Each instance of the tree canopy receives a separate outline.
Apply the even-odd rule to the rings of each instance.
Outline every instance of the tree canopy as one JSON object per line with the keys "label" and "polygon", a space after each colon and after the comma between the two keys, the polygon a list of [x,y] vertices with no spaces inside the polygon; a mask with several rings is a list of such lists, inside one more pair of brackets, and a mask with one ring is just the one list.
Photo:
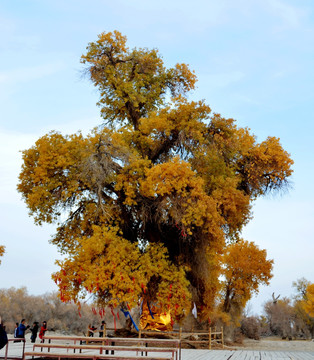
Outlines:
{"label": "tree canopy", "polygon": [[241,240],[227,246],[223,258],[224,269],[223,274],[225,279],[223,283],[223,299],[222,308],[223,312],[231,314],[233,319],[237,320],[241,314],[241,311],[245,306],[247,302],[251,297],[253,293],[257,293],[259,285],[263,284],[268,285],[272,275],[273,260],[267,260],[266,250],[260,250],[254,243]]}
{"label": "tree canopy", "polygon": [[104,123],[85,137],[80,133],[65,136],[57,132],[52,132],[38,139],[33,147],[23,152],[23,164],[18,187],[36,224],[57,222],[57,230],[51,241],[68,257],[58,263],[61,269],[52,276],[58,284],[63,301],[72,300],[79,302],[91,293],[101,306],[135,306],[141,297],[155,303],[179,318],[188,312],[193,299],[204,318],[212,310],[221,288],[219,277],[223,272],[223,255],[229,243],[240,241],[240,233],[251,217],[251,204],[258,197],[281,189],[287,185],[293,162],[288,154],[282,147],[278,138],[270,137],[259,143],[249,129],[237,127],[235,121],[212,112],[204,101],[188,101],[188,93],[195,87],[196,77],[186,64],[178,64],[167,70],[157,49],[127,49],[126,38],[116,31],[99,34],[97,42],[91,42],[81,59],[86,73],[100,93],[99,105]]}
{"label": "tree canopy", "polygon": [[313,318],[314,316],[314,284],[311,284],[311,283],[307,286],[306,291],[306,293],[303,302],[303,307],[306,312],[309,316]]}

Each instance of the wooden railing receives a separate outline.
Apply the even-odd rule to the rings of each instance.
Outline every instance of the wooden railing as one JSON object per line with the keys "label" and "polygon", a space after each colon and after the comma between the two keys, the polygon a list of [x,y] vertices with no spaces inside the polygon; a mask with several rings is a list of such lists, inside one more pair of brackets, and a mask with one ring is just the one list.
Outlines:
{"label": "wooden railing", "polygon": [[220,344],[224,349],[224,341],[223,328],[222,326],[220,331],[217,331],[216,327],[215,327],[213,332],[210,327],[209,332],[209,349],[211,349],[212,343],[216,344]]}
{"label": "wooden railing", "polygon": [[[207,343],[207,348],[210,349],[212,348],[212,345],[217,345],[222,347],[220,348],[224,348],[224,340],[223,327],[221,327],[219,331],[216,327],[212,328],[211,327],[207,330],[199,330],[183,331],[181,327],[178,331],[161,331],[143,330],[139,329],[138,336],[140,339],[144,335],[157,335],[164,334],[169,337],[180,339],[182,343],[198,344],[202,344]],[[107,329],[105,325],[103,332],[104,332],[104,337],[108,336],[107,335],[107,331],[114,331],[114,328],[108,328]],[[187,337],[195,337],[194,336],[202,339],[200,340],[187,339]]]}
{"label": "wooden railing", "polygon": [[22,350],[21,358],[25,357],[24,356],[25,346],[25,338],[10,338],[9,340],[8,338],[8,343],[6,344],[5,355],[4,359],[7,360],[8,356],[9,343],[12,342],[21,342],[23,343]]}
{"label": "wooden railing", "polygon": [[[138,336],[140,339],[144,335],[156,336],[160,336],[162,334],[168,337],[181,340],[181,343],[192,344],[206,344],[207,348],[211,349],[213,345],[217,345],[224,349],[224,341],[223,326],[219,330],[215,327],[207,330],[199,330],[183,331],[181,327],[178,331],[161,331],[143,330],[139,329]],[[107,328],[108,331],[113,330],[112,328]],[[192,338],[195,337],[195,339]]]}
{"label": "wooden railing", "polygon": [[[46,349],[45,355],[49,354],[51,348],[52,349],[59,348],[64,350],[73,349],[73,353],[70,357],[75,358],[75,349],[79,350],[86,349],[94,349],[100,351],[99,355],[94,355],[91,357],[101,359],[103,350],[108,354],[110,350],[112,356],[114,351],[134,351],[144,353],[146,353],[145,359],[152,358],[155,358],[151,354],[148,358],[148,353],[153,352],[162,352],[172,354],[166,359],[177,360],[181,360],[181,341],[178,339],[143,338],[137,338],[99,337],[71,336],[44,336],[43,339],[49,343],[47,344],[35,344],[32,352],[24,353],[28,356],[38,356],[37,352],[35,352],[35,348],[41,348],[41,350]],[[61,340],[69,342],[73,342],[73,345],[57,343]],[[85,354],[79,354],[78,357],[82,355],[83,358]],[[97,345],[91,345],[93,346],[87,345],[93,343]],[[121,359],[125,359],[122,355]],[[142,355],[139,359],[143,359]],[[111,358],[115,358],[113,355]],[[63,358],[66,357],[64,354]]]}

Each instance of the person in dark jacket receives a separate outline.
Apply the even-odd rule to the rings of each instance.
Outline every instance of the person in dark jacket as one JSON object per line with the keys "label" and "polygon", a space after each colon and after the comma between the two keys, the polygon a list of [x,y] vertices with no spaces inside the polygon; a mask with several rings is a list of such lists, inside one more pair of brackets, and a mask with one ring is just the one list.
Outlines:
{"label": "person in dark jacket", "polygon": [[103,337],[104,335],[105,328],[106,324],[104,320],[101,322],[101,325],[99,331],[99,337]]}
{"label": "person in dark jacket", "polygon": [[5,328],[2,323],[0,319],[0,349],[1,349],[6,346],[6,345],[8,342],[7,334],[5,330]]}
{"label": "person in dark jacket", "polygon": [[32,333],[31,338],[31,342],[34,343],[35,343],[37,336],[37,335],[39,328],[39,324],[38,322],[34,322],[32,327],[30,329]]}
{"label": "person in dark jacket", "polygon": [[18,327],[16,333],[16,338],[24,338],[25,336],[25,331],[31,326],[27,325],[26,327],[25,323],[25,319],[22,319],[21,322]]}

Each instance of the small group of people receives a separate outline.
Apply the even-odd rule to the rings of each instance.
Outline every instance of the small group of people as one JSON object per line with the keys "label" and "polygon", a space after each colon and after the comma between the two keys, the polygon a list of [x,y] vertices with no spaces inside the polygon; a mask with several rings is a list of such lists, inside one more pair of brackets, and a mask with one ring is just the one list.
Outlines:
{"label": "small group of people", "polygon": [[25,337],[25,333],[27,329],[30,329],[31,333],[31,343],[35,343],[37,337],[38,331],[39,331],[39,337],[41,340],[41,342],[44,342],[43,338],[47,329],[47,322],[45,321],[44,320],[39,330],[39,325],[39,323],[38,322],[34,322],[31,328],[30,325],[25,325],[25,319],[22,319],[19,325],[17,322],[16,325],[14,333],[14,337],[17,338],[23,338]]}
{"label": "small group of people", "polygon": [[[95,332],[98,329],[93,325],[89,324],[88,327],[88,335],[89,337],[93,337]],[[104,320],[101,323],[99,330],[99,337],[103,337],[104,336],[105,326],[106,324]]]}

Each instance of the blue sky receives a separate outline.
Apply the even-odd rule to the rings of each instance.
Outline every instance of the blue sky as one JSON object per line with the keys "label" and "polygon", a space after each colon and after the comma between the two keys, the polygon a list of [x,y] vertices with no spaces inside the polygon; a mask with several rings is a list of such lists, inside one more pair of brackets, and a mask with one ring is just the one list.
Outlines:
{"label": "blue sky", "polygon": [[81,130],[85,133],[101,122],[97,106],[98,94],[93,86],[83,77],[80,59],[89,41],[95,41],[100,32],[118,30],[128,37],[128,47],[158,48],[168,67],[180,62],[188,63],[198,76],[198,87],[191,95],[191,99],[205,99],[214,112],[236,119],[239,126],[248,126],[261,142],[268,136],[279,137],[283,146],[291,155],[295,162],[291,190],[279,195],[257,200],[254,207],[254,218],[242,234],[245,239],[256,242],[275,261],[274,276],[269,287],[261,288],[260,294],[252,300],[252,312],[260,312],[262,304],[271,297],[272,292],[286,296],[293,295],[292,282],[302,277],[314,282],[313,256],[314,252],[313,170],[314,110],[314,4],[312,0],[221,0],[169,1],[119,0],[115,1],[97,0],[5,0],[0,3],[0,204],[1,229],[0,244],[6,245],[6,253],[0,266],[0,288],[27,286],[30,294],[39,294],[57,289],[49,276],[56,268],[53,261],[60,256],[54,247],[47,242],[54,231],[54,226],[36,227],[28,216],[27,209],[16,190],[17,179],[21,164],[21,155],[18,151],[31,147],[38,137],[52,130],[71,133]]}

